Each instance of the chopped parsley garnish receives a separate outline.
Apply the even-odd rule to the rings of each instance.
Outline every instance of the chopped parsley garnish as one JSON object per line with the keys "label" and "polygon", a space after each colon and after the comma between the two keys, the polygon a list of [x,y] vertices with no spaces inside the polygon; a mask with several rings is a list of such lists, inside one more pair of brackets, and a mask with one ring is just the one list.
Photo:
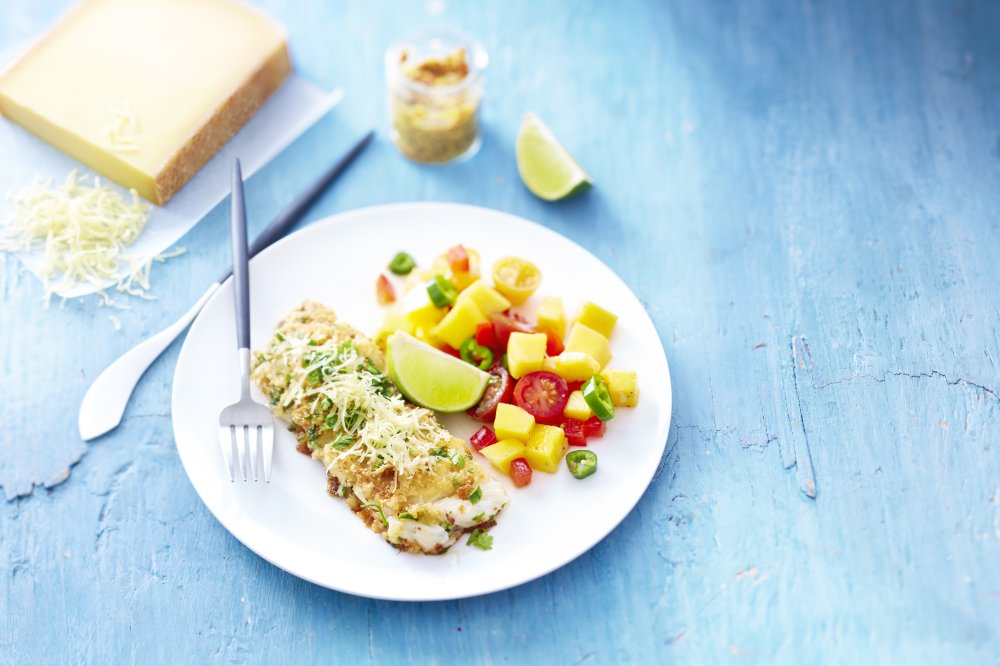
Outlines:
{"label": "chopped parsley garnish", "polygon": [[482,522],[485,518],[485,512],[477,514],[471,518],[475,522]]}
{"label": "chopped parsley garnish", "polygon": [[408,512],[404,512],[400,514],[399,514],[398,518],[401,520],[417,520],[416,516]]}
{"label": "chopped parsley garnish", "polygon": [[331,447],[339,451],[345,451],[350,445],[354,443],[355,439],[353,436],[347,435],[341,435],[329,443]]}
{"label": "chopped parsley garnish", "polygon": [[284,389],[280,387],[273,387],[270,392],[270,404],[275,407],[279,402]]}
{"label": "chopped parsley garnish", "polygon": [[285,337],[279,332],[275,332],[274,337],[280,342],[285,342]]}
{"label": "chopped parsley garnish", "polygon": [[389,524],[383,510],[379,504],[375,503],[369,503],[361,505],[361,508],[373,508],[377,510],[382,523],[383,523],[387,528]]}
{"label": "chopped parsley garnish", "polygon": [[478,528],[475,528],[470,535],[467,541],[468,546],[476,547],[482,550],[491,550],[493,542],[493,537],[485,532]]}
{"label": "chopped parsley garnish", "polygon": [[468,499],[470,503],[474,505],[478,503],[481,499],[483,494],[481,489],[478,485],[475,490],[471,493]]}

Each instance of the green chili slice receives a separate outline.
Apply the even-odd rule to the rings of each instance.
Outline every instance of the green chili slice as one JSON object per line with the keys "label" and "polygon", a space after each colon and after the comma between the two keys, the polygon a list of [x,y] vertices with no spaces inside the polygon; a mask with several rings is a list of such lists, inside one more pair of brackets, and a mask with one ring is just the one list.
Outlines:
{"label": "green chili slice", "polygon": [[472,337],[462,342],[459,349],[461,358],[466,362],[476,366],[480,369],[486,371],[492,366],[494,358],[493,351],[487,347],[478,344],[475,338]]}
{"label": "green chili slice", "polygon": [[436,275],[427,283],[426,288],[429,297],[434,306],[439,308],[443,308],[454,304],[458,295],[458,290],[453,284],[441,275]]}
{"label": "green chili slice", "polygon": [[612,419],[615,414],[614,405],[609,390],[605,381],[600,375],[595,375],[582,386],[582,394],[587,404],[596,416],[602,421],[606,422]]}
{"label": "green chili slice", "polygon": [[401,251],[395,255],[388,265],[389,270],[394,274],[399,275],[407,275],[415,268],[416,263],[413,257],[407,253]]}
{"label": "green chili slice", "polygon": [[586,450],[579,450],[568,453],[565,458],[567,465],[572,475],[577,479],[582,479],[591,475],[596,471],[598,462],[597,456],[593,452]]}

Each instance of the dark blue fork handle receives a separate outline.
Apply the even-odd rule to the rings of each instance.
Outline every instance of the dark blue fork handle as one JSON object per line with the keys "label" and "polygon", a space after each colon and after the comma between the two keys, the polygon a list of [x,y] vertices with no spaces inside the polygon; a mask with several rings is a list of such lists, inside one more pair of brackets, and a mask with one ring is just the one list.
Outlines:
{"label": "dark blue fork handle", "polygon": [[235,305],[237,326],[237,340],[239,349],[248,349],[250,341],[250,326],[247,227],[242,174],[239,158],[233,160],[231,195],[231,235],[233,262]]}

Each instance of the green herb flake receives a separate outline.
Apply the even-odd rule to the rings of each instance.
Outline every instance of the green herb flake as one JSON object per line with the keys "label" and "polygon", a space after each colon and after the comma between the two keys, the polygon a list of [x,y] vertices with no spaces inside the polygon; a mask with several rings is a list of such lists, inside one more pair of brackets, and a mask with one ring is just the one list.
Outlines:
{"label": "green herb flake", "polygon": [[475,528],[470,535],[467,541],[467,546],[475,547],[485,551],[490,550],[493,544],[493,537],[482,530],[478,528]]}
{"label": "green herb flake", "polygon": [[280,332],[276,332],[274,335],[275,339],[279,342],[285,342],[285,338]]}
{"label": "green herb flake", "polygon": [[355,438],[349,435],[341,435],[329,443],[331,447],[339,451],[343,451],[350,447],[354,442]]}
{"label": "green herb flake", "polygon": [[375,503],[368,503],[361,505],[361,508],[373,508],[377,510],[379,515],[380,519],[384,526],[388,527],[389,523],[385,515],[383,510],[379,504]]}
{"label": "green herb flake", "polygon": [[481,489],[478,485],[475,490],[471,493],[468,499],[470,503],[474,505],[478,503],[481,499],[483,494]]}
{"label": "green herb flake", "polygon": [[408,512],[404,512],[400,514],[399,514],[398,518],[401,520],[417,520],[416,516]]}
{"label": "green herb flake", "polygon": [[485,512],[477,514],[471,519],[476,523],[481,522],[485,519]]}

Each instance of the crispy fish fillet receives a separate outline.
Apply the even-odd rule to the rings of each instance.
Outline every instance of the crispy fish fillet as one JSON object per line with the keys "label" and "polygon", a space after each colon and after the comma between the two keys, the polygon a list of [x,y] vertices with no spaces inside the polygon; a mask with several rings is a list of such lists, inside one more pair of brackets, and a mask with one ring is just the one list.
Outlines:
{"label": "crispy fish fillet", "polygon": [[330,308],[307,300],[277,324],[275,335],[264,349],[255,351],[252,378],[264,396],[269,398],[274,414],[289,424],[289,430],[297,436],[299,450],[322,462],[327,469],[329,494],[343,498],[368,527],[394,546],[407,552],[437,554],[445,551],[466,531],[489,528],[509,500],[502,484],[483,472],[464,441],[450,435],[437,421],[433,412],[408,403],[384,374],[384,356],[371,340],[338,318]]}

